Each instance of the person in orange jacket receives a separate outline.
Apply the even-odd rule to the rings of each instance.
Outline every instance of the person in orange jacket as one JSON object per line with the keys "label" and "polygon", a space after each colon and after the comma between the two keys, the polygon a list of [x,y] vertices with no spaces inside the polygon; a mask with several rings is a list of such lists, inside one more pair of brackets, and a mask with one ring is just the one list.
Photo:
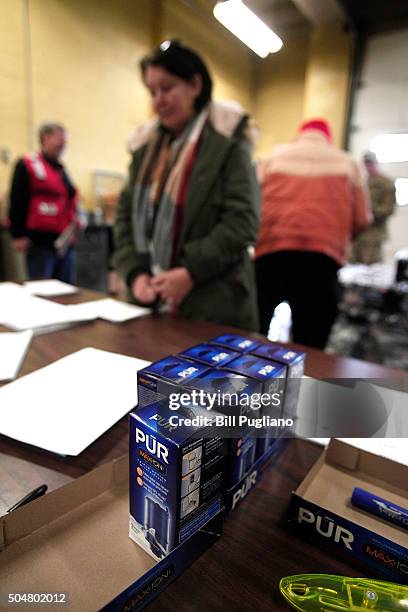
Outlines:
{"label": "person in orange jacket", "polygon": [[291,307],[293,323],[293,342],[324,349],[337,312],[338,293],[337,270],[344,264],[346,252],[351,240],[361,232],[370,220],[369,202],[357,162],[349,154],[333,145],[330,125],[325,119],[314,119],[303,123],[294,142],[277,147],[269,158],[259,164],[259,177],[261,182],[262,196],[260,233],[256,247],[256,271],[261,331],[266,335],[275,308],[281,301],[287,301]]}

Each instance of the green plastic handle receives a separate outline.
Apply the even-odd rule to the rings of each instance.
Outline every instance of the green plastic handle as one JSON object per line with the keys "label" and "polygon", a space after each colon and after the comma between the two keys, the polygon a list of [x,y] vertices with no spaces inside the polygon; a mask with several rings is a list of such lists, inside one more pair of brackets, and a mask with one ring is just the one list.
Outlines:
{"label": "green plastic handle", "polygon": [[408,587],[393,583],[362,578],[354,578],[325,574],[300,574],[282,578],[279,586],[282,594],[290,605],[297,610],[307,612],[363,612],[369,610],[374,610],[384,612],[408,612]]}

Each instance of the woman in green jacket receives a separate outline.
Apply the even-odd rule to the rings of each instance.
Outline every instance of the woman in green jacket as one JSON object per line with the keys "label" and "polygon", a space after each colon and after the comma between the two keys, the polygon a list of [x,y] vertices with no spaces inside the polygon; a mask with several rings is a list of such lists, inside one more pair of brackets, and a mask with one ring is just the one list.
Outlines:
{"label": "woman in green jacket", "polygon": [[167,41],[141,63],[142,78],[150,93],[157,118],[134,131],[131,142],[133,153],[128,183],[120,198],[114,230],[115,248],[113,263],[127,283],[132,300],[142,305],[152,305],[191,318],[256,330],[257,322],[254,275],[250,252],[256,240],[259,220],[258,209],[258,188],[245,133],[248,129],[248,118],[236,104],[211,102],[212,82],[205,64],[195,52],[176,41]]}

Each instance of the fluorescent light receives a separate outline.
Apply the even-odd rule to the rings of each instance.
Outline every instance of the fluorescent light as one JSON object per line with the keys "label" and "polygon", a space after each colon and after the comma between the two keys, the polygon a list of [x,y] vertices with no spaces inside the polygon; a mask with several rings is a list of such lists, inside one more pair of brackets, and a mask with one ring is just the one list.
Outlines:
{"label": "fluorescent light", "polygon": [[396,196],[396,201],[399,206],[403,206],[408,205],[408,178],[398,178],[395,180]]}
{"label": "fluorescent light", "polygon": [[408,161],[408,133],[396,133],[392,134],[382,134],[375,137],[370,144],[370,150],[376,154],[377,160],[381,163],[387,163],[404,162]]}
{"label": "fluorescent light", "polygon": [[280,50],[283,44],[280,38],[240,0],[227,0],[223,2],[217,2],[213,10],[214,17],[219,21],[245,44],[261,57],[264,58],[270,53],[274,53]]}

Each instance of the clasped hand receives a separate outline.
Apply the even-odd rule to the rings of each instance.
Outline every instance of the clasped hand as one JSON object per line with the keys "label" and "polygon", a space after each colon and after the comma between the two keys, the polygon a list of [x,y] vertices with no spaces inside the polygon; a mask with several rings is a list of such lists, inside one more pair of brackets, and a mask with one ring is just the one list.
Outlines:
{"label": "clasped hand", "polygon": [[146,304],[152,304],[159,298],[165,301],[169,306],[174,307],[180,305],[193,287],[193,282],[189,272],[185,267],[176,267],[152,277],[147,274],[142,274],[136,277],[132,286],[132,292],[134,297],[140,302]]}

